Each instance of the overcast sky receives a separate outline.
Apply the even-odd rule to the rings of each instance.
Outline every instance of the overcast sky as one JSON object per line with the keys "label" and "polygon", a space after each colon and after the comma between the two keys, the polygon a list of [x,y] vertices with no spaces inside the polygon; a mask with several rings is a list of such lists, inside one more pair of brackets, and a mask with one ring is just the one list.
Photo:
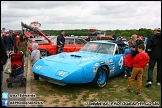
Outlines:
{"label": "overcast sky", "polygon": [[46,30],[59,30],[66,29],[64,30],[71,29],[84,29],[95,28],[99,30],[117,30],[115,29],[123,30],[138,29],[142,28],[153,29],[157,27],[161,28],[161,1],[1,1],[1,27],[5,27],[6,29],[19,30],[21,29],[21,21],[29,25],[31,23],[29,22],[37,21],[41,23],[41,28],[39,29]]}

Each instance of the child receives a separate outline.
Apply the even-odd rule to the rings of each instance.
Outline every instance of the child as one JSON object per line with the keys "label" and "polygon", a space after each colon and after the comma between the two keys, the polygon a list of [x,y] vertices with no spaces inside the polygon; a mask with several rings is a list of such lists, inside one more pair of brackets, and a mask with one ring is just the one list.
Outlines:
{"label": "child", "polygon": [[125,73],[124,78],[127,78],[128,75],[128,79],[131,75],[132,67],[133,66],[132,59],[131,49],[126,49],[125,52],[126,56],[125,54],[124,61],[124,75]]}
{"label": "child", "polygon": [[140,44],[138,47],[138,52],[140,53],[136,55],[133,59],[133,67],[131,77],[129,80],[129,81],[126,91],[129,92],[130,92],[130,88],[132,87],[132,84],[137,74],[137,86],[138,84],[137,89],[137,95],[142,95],[143,93],[141,92],[142,80],[143,70],[146,65],[148,62],[150,58],[149,58],[148,54],[144,52],[145,46],[144,48],[144,44]]}
{"label": "child", "polygon": [[[36,63],[40,58],[40,51],[38,49],[38,43],[34,43],[32,46],[32,51],[30,61],[31,59],[32,65],[33,67],[34,63]],[[39,80],[39,75],[38,75],[33,72],[34,76],[34,79],[32,80]]]}

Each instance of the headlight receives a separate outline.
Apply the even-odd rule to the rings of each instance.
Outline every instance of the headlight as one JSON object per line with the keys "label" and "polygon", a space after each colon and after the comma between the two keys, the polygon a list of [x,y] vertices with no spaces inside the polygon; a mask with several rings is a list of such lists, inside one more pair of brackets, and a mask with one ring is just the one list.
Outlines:
{"label": "headlight", "polygon": [[68,75],[69,72],[68,72],[61,70],[57,72],[56,75],[62,77],[66,77],[64,76]]}

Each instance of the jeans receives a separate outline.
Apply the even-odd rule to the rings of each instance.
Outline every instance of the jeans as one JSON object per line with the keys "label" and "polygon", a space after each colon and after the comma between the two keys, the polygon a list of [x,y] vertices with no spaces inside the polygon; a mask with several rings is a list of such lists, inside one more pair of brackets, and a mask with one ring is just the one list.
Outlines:
{"label": "jeans", "polygon": [[139,68],[133,67],[131,77],[129,80],[129,82],[127,87],[129,90],[132,86],[133,80],[134,82],[136,75],[137,77],[137,92],[141,92],[142,81],[143,69],[144,68]]}
{"label": "jeans", "polygon": [[130,76],[131,76],[131,74],[132,68],[127,66],[125,66],[124,69],[124,74]]}
{"label": "jeans", "polygon": [[161,83],[161,59],[156,59],[150,58],[148,72],[148,78],[147,82],[151,81],[152,83],[153,81],[153,71],[156,61],[157,63],[157,82],[160,83]]}
{"label": "jeans", "polygon": [[64,47],[60,46],[59,48],[57,45],[57,50],[56,54],[60,53],[64,51]]}
{"label": "jeans", "polygon": [[[37,80],[39,79],[39,75],[33,72],[34,76],[34,79]],[[32,66],[33,68],[33,65]]]}

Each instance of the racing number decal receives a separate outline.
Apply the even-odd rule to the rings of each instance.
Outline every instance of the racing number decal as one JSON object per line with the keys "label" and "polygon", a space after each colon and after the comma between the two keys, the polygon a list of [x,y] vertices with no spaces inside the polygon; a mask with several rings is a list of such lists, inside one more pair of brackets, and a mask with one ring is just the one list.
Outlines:
{"label": "racing number decal", "polygon": [[123,65],[123,61],[124,59],[122,55],[118,63],[118,64],[120,68],[121,69]]}

